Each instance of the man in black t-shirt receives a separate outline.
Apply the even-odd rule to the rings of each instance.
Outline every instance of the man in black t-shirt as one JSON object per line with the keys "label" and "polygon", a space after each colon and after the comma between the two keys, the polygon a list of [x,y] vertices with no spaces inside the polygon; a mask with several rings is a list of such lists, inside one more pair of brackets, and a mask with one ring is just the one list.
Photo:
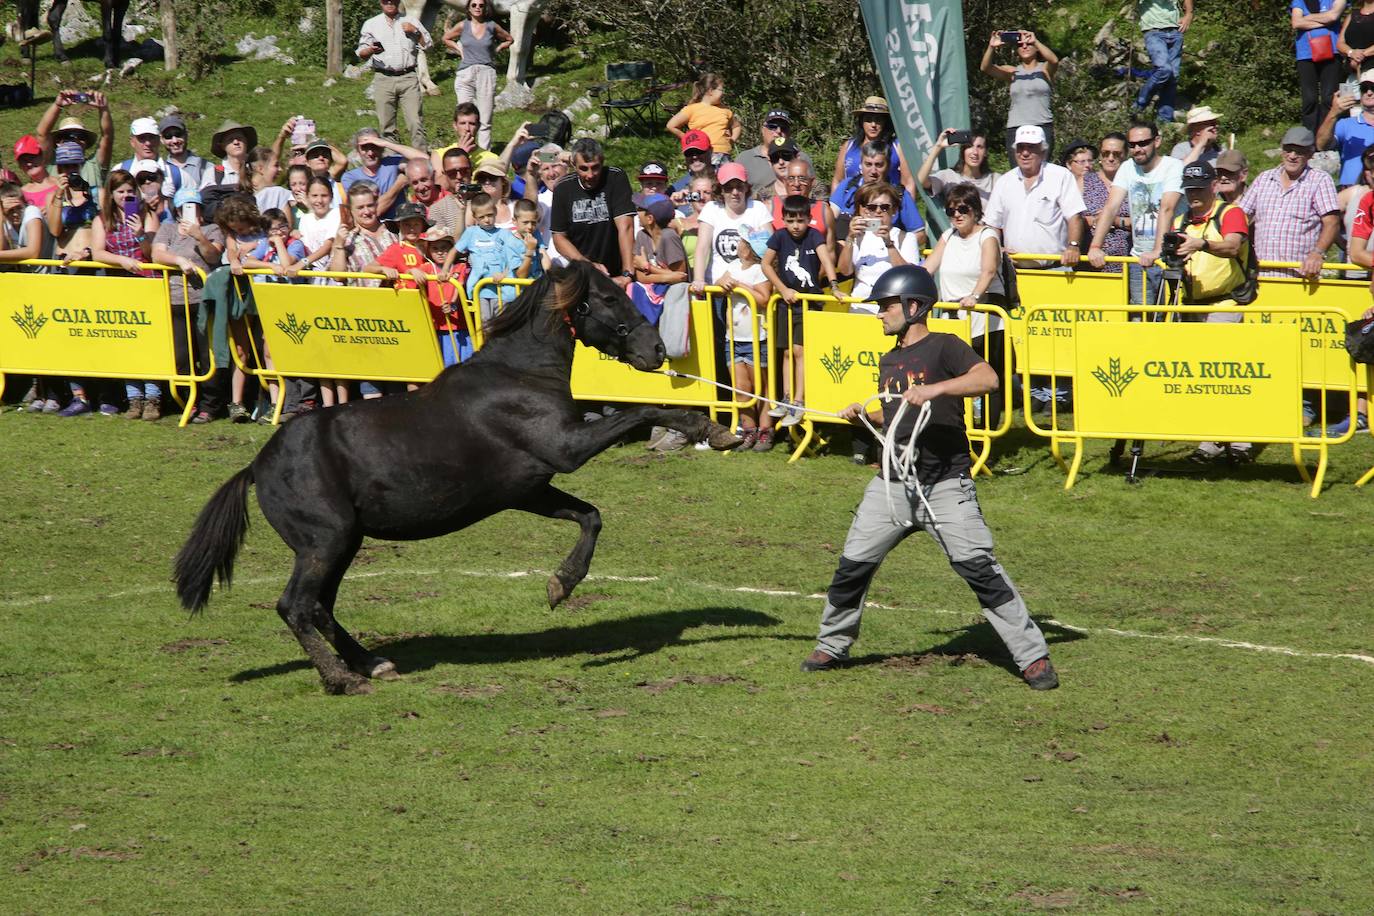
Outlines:
{"label": "man in black t-shirt", "polygon": [[603,150],[598,142],[588,137],[577,141],[572,148],[574,173],[563,178],[554,188],[550,219],[554,248],[569,261],[586,260],[601,269],[621,287],[626,289],[633,278],[633,227],[635,211],[628,179],[621,169],[605,166]]}
{"label": "man in black t-shirt", "polygon": [[[1048,657],[1047,643],[1016,589],[994,557],[992,538],[981,514],[970,470],[969,446],[962,418],[962,399],[987,394],[999,386],[995,370],[957,337],[928,331],[925,316],[939,295],[933,280],[923,268],[905,264],[885,272],[874,285],[871,295],[886,333],[897,336],[897,346],[879,360],[879,376],[882,393],[900,396],[882,402],[881,419],[893,448],[903,448],[909,440],[924,404],[930,403],[930,419],[916,440],[912,472],[904,479],[875,478],[867,488],[850,530],[827,596],[816,649],[802,663],[802,671],[822,671],[842,666],[858,636],[866,591],[879,565],[892,549],[919,526],[943,548],[952,567],[965,579],[1030,687],[1041,691],[1058,687],[1058,677]],[[863,405],[853,403],[842,412],[849,420],[857,420]],[[896,429],[892,427],[903,401],[907,406]]]}

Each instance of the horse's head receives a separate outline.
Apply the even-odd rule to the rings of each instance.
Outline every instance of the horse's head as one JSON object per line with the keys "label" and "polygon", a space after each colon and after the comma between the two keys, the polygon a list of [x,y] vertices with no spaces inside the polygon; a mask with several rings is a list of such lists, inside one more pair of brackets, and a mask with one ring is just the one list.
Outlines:
{"label": "horse's head", "polygon": [[573,262],[568,268],[551,270],[560,301],[568,303],[566,313],[580,341],[643,371],[652,371],[662,365],[666,357],[665,347],[655,327],[647,322],[624,291],[607,276],[585,262]]}

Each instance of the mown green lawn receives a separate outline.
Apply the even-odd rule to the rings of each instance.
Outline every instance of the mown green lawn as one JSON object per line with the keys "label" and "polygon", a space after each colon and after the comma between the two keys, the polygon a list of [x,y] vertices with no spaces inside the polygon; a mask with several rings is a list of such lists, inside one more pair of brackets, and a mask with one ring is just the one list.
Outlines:
{"label": "mown green lawn", "polygon": [[[203,501],[267,439],[261,428],[38,417],[0,414],[0,452],[10,468],[0,540],[0,897],[7,912],[682,912],[1103,912],[1370,912],[1373,760],[1369,716],[1374,664],[1315,653],[1371,654],[1366,545],[1371,494],[1349,485],[1374,459],[1369,440],[1337,450],[1329,490],[1314,502],[1276,449],[1243,471],[1159,476],[1128,488],[1095,447],[1073,492],[1036,441],[1014,436],[979,492],[1005,564],[1049,635],[1064,688],[1039,695],[1022,686],[964,587],[925,541],[904,544],[879,574],[855,667],[823,675],[802,675],[824,590],[867,471],[836,455],[787,466],[784,454],[648,456],[636,443],[613,450],[561,484],[601,506],[606,526],[592,576],[564,608],[547,610],[542,580],[574,543],[574,526],[511,513],[438,541],[367,544],[340,596],[340,619],[395,660],[404,676],[367,697],[329,698],[272,608],[290,566],[283,546],[257,513],[234,587],[197,619],[180,612],[167,581],[170,561]],[[1151,445],[1151,464],[1182,471],[1185,446]],[[1221,640],[1291,648],[1297,655],[1228,647]]]}

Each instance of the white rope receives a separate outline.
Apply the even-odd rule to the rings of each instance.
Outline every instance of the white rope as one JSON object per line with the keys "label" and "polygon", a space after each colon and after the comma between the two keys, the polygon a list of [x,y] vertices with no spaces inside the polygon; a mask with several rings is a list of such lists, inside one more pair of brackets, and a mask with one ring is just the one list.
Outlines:
{"label": "white rope", "polygon": [[[868,420],[868,405],[874,402],[901,398],[899,394],[879,393],[863,401],[858,419],[881,444],[880,475],[885,482],[890,484],[894,479],[899,482],[912,484],[935,529],[939,531],[940,525],[919,481],[916,470],[916,441],[929,423],[931,415],[931,401],[923,403],[904,448],[897,440],[896,432],[910,404],[903,399],[899,405],[890,428],[885,432],[880,431]],[[806,413],[847,420],[843,414],[775,401],[760,394],[740,389],[698,376],[672,369],[655,370],[670,377],[686,378],[717,386],[732,392],[773,405],[799,409]],[[898,516],[889,485],[885,490],[891,521],[903,527],[914,527],[912,522]]]}

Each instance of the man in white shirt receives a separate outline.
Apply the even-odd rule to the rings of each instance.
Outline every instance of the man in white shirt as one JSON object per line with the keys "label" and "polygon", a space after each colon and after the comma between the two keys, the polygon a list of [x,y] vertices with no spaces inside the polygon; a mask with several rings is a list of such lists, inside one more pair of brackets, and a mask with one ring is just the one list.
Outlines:
{"label": "man in white shirt", "polygon": [[[1000,176],[994,185],[984,216],[985,224],[1001,231],[1004,249],[1009,253],[1060,253],[1058,264],[1068,269],[1077,264],[1084,223],[1082,215],[1086,208],[1074,177],[1068,169],[1045,161],[1047,147],[1043,130],[1037,125],[1023,125],[1017,129],[1014,140],[1015,168]],[[1049,268],[1054,262],[1019,262],[1019,266],[1030,268]]]}
{"label": "man in white shirt", "polygon": [[1134,304],[1158,304],[1163,280],[1162,269],[1154,263],[1159,258],[1164,234],[1157,227],[1171,226],[1176,208],[1182,196],[1183,163],[1175,158],[1162,156],[1159,151],[1160,139],[1155,125],[1147,120],[1132,124],[1127,133],[1128,160],[1120,167],[1114,179],[1106,202],[1099,216],[1087,260],[1100,270],[1106,262],[1102,247],[1124,200],[1129,200],[1132,235],[1131,254],[1137,258],[1137,263],[1129,264],[1130,301]]}
{"label": "man in white shirt", "polygon": [[381,13],[369,19],[363,24],[356,53],[361,60],[369,62],[374,75],[373,96],[381,133],[388,139],[397,140],[396,111],[400,108],[411,134],[411,146],[427,149],[422,113],[423,92],[417,71],[419,51],[432,47],[432,37],[414,16],[400,16],[398,0],[380,0]]}

